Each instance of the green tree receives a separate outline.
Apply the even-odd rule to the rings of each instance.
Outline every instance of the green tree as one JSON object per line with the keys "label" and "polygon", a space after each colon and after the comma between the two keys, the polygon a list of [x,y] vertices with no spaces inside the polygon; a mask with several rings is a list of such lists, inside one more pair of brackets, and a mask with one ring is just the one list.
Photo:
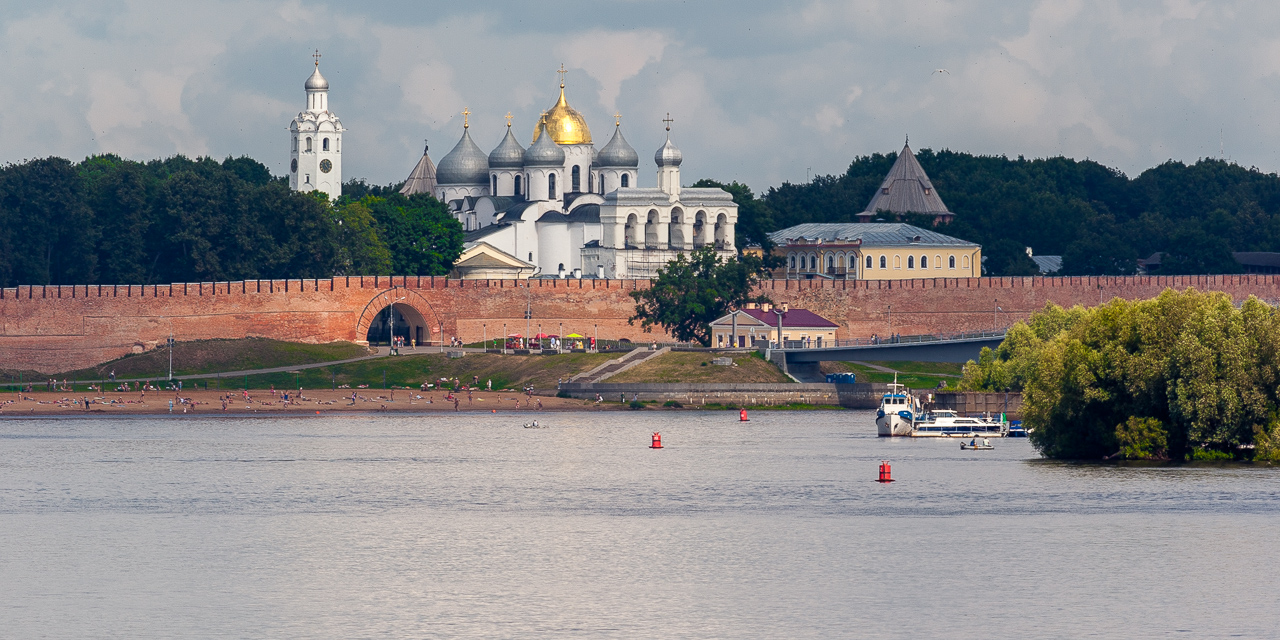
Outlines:
{"label": "green tree", "polygon": [[387,246],[391,255],[391,266],[394,273],[408,275],[446,275],[461,252],[463,233],[460,223],[449,214],[445,206],[433,197],[423,194],[406,197],[398,193],[382,196],[367,196],[358,201],[371,212],[378,225],[378,236]]}
{"label": "green tree", "polygon": [[339,253],[337,271],[337,275],[377,274],[390,273],[392,269],[391,252],[378,235],[377,222],[368,206],[358,201],[338,206],[336,213],[338,220],[338,241]]}
{"label": "green tree", "polygon": [[649,288],[630,293],[637,303],[634,314],[629,320],[630,325],[640,320],[646,333],[656,324],[679,340],[711,346],[710,323],[735,308],[739,308],[749,302],[769,302],[767,297],[753,294],[764,269],[761,259],[748,255],[722,260],[712,248],[706,247],[686,255],[682,253],[661,269]]}

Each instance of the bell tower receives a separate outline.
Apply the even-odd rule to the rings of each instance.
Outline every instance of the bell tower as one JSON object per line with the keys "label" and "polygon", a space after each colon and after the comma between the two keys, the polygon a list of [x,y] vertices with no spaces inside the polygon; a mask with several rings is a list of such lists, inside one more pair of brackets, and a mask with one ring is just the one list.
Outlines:
{"label": "bell tower", "polygon": [[341,196],[342,180],[341,143],[343,128],[338,117],[329,110],[328,97],[329,84],[318,69],[320,55],[317,51],[313,56],[316,66],[304,85],[307,100],[306,109],[298,114],[290,126],[291,152],[289,183],[292,189],[298,191],[320,190],[328,194],[331,201]]}

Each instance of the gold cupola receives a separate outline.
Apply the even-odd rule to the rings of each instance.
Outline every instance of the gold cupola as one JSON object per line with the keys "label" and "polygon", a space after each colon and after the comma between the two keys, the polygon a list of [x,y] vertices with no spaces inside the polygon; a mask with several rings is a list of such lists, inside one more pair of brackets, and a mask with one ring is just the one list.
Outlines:
{"label": "gold cupola", "polygon": [[540,134],[543,121],[553,142],[563,145],[591,144],[592,140],[590,132],[584,117],[575,109],[568,105],[565,96],[563,76],[565,72],[563,66],[558,72],[562,74],[559,99],[555,106],[543,116],[535,127],[533,142],[537,141]]}

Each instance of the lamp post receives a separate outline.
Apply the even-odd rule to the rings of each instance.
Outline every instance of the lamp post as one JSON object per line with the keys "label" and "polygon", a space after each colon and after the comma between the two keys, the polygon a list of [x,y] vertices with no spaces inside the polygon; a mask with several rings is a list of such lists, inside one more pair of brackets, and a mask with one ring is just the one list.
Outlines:
{"label": "lamp post", "polygon": [[503,336],[502,334],[503,346],[502,351],[505,355],[506,351],[506,342],[508,334],[507,331],[507,325],[505,322],[503,325]]}
{"label": "lamp post", "polygon": [[1003,309],[998,305],[998,299],[992,304],[996,304],[993,311],[993,331],[998,328],[998,312]]}
{"label": "lamp post", "polygon": [[487,350],[487,325],[482,323],[482,346]]}

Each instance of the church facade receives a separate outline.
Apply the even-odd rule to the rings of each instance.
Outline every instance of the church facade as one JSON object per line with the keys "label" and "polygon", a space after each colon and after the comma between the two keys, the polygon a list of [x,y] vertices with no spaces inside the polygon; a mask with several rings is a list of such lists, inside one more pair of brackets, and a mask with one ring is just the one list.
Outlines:
{"label": "church facade", "polygon": [[726,258],[737,254],[733,239],[738,210],[729,193],[719,188],[683,188],[680,183],[681,152],[670,139],[670,119],[666,119],[667,141],[654,155],[657,172],[655,187],[641,187],[639,177],[639,156],[622,134],[619,116],[615,116],[615,129],[608,143],[597,150],[585,118],[567,103],[563,79],[557,103],[536,121],[530,146],[523,147],[512,132],[510,115],[504,139],[487,155],[472,139],[466,110],[460,141],[434,166],[425,151],[401,193],[430,193],[446,205],[466,231],[464,253],[455,266],[456,277],[552,277],[647,278],[680,253],[709,245]]}

